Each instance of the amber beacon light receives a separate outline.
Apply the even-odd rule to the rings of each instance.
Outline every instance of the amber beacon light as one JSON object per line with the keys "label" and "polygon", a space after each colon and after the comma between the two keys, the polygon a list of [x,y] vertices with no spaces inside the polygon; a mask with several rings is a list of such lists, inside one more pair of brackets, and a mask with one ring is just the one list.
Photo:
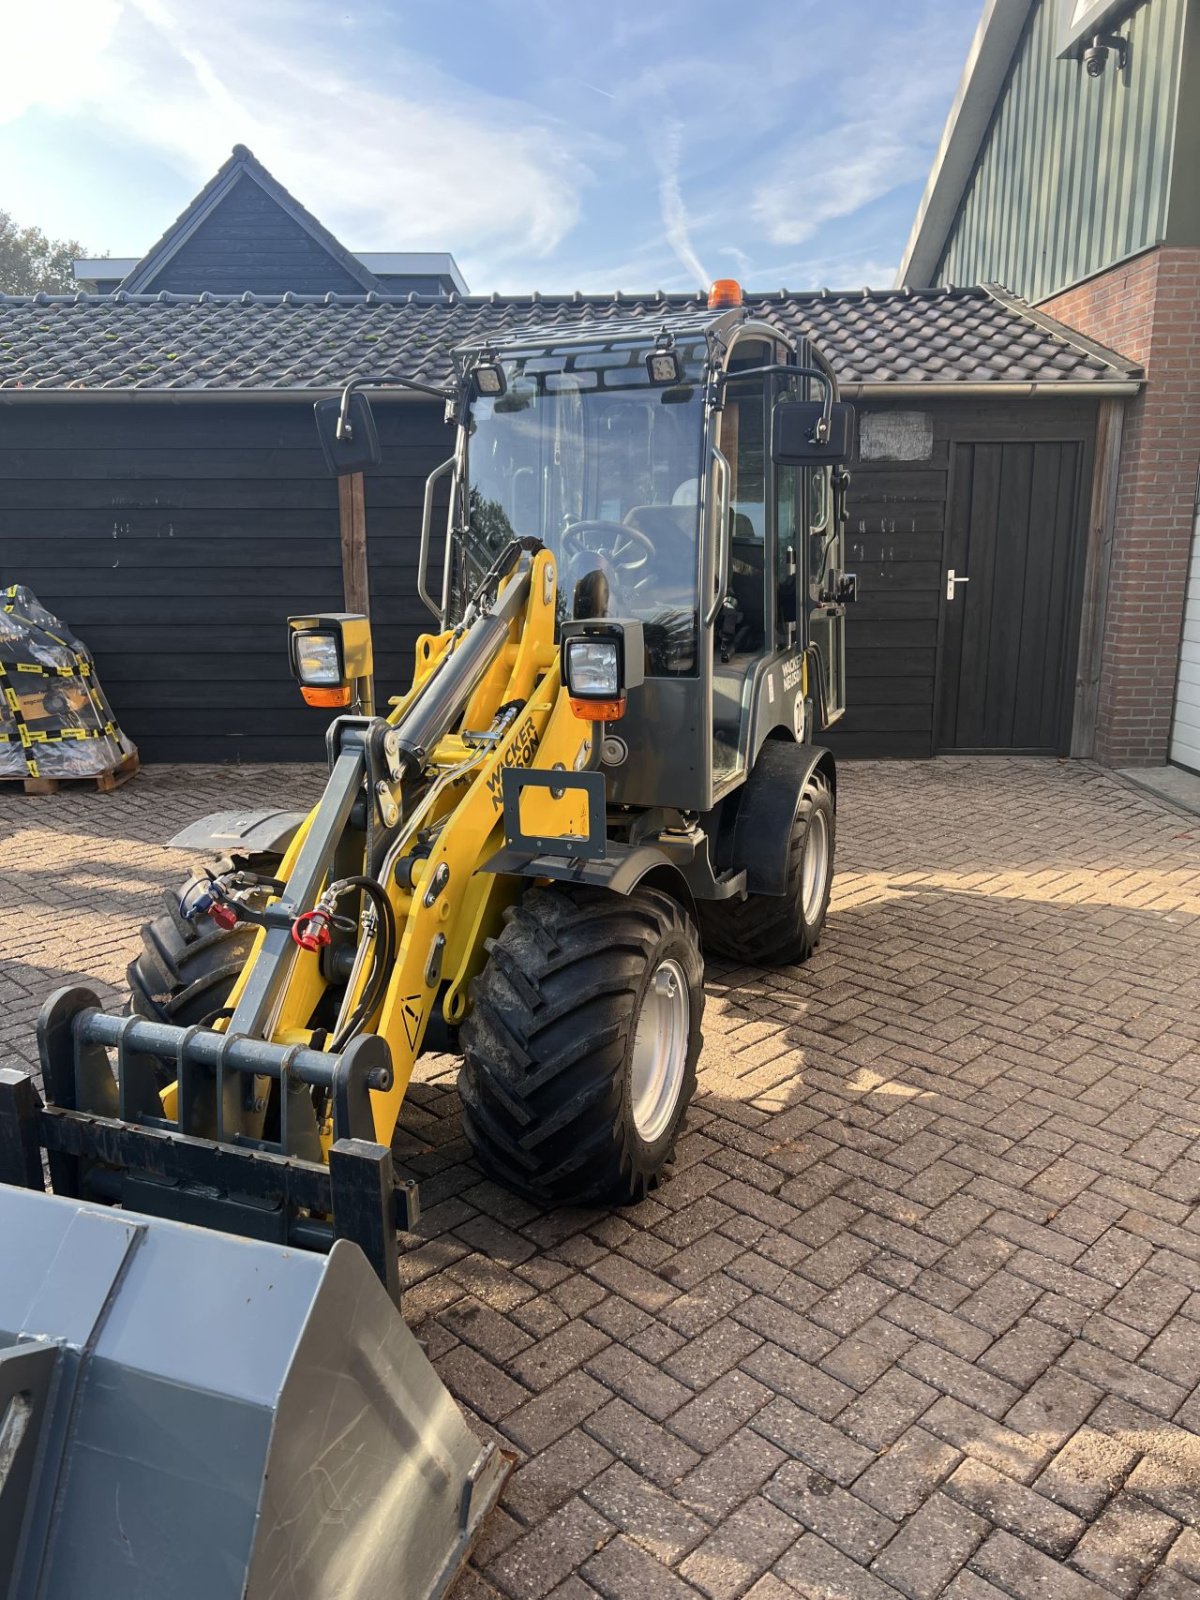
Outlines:
{"label": "amber beacon light", "polygon": [[719,279],[714,281],[710,289],[707,302],[709,309],[740,307],[743,303],[743,293],[740,283],[733,279]]}

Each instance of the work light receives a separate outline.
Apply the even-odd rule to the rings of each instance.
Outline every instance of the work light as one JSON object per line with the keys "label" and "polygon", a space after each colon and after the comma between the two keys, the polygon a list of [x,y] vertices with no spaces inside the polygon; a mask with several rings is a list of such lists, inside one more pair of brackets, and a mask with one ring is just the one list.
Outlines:
{"label": "work light", "polygon": [[644,677],[644,645],[641,623],[590,619],[564,625],[562,632],[562,674],[573,713],[585,721],[608,721],[618,719],[625,714],[628,688],[640,686]]}
{"label": "work light", "polygon": [[492,398],[502,397],[506,393],[507,383],[503,367],[499,361],[490,356],[484,356],[474,366],[471,373],[477,395]]}
{"label": "work light", "polygon": [[341,684],[343,675],[338,636],[333,633],[312,632],[297,635],[296,658],[296,671],[301,685],[325,687]]}
{"label": "work light", "polygon": [[654,350],[646,357],[646,366],[650,382],[655,385],[669,385],[679,383],[683,377],[678,354],[673,350]]}
{"label": "work light", "polygon": [[592,697],[609,700],[617,698],[621,690],[619,649],[615,638],[593,640],[579,639],[569,641],[567,648],[567,672],[569,692],[577,697]]}
{"label": "work light", "polygon": [[683,370],[681,361],[675,349],[673,336],[665,328],[658,336],[654,347],[646,357],[645,365],[650,383],[654,385],[671,385],[680,383],[683,378]]}
{"label": "work light", "polygon": [[308,705],[332,708],[349,706],[355,697],[355,686],[369,697],[369,681],[373,666],[369,624],[366,617],[346,612],[288,618],[290,659],[293,674],[300,684],[302,697]]}

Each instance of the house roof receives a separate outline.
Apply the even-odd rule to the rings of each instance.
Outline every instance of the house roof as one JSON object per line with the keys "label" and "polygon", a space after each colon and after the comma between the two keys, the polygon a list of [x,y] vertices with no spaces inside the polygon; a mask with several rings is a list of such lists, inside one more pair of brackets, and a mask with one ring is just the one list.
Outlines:
{"label": "house roof", "polygon": [[245,145],[235,145],[229,158],[147,253],[122,280],[120,287],[128,293],[150,292],[159,273],[241,181],[249,180],[255,183],[366,292],[379,292],[383,286],[360,259],[348,250],[271,175]]}
{"label": "house roof", "polygon": [[1037,0],[986,0],[913,226],[897,277],[897,286],[924,287],[931,284],[1003,88],[1026,23]]}
{"label": "house roof", "polygon": [[[504,331],[533,324],[557,326],[657,318],[706,304],[703,295],[447,297],[321,296],[139,296],[118,292],[112,296],[0,297],[0,390],[40,394],[262,395],[335,390],[354,374],[397,372],[436,383],[451,381],[450,351],[458,345],[491,342]],[[1126,393],[1141,370],[1004,292],[991,287],[933,291],[789,292],[747,296],[748,311],[813,340],[833,365],[847,394],[961,390],[973,385],[1006,386],[1026,392],[1089,390]]]}
{"label": "house roof", "polygon": [[1077,0],[1068,10],[1068,0],[985,0],[980,19],[912,228],[896,281],[898,287],[924,288],[933,284],[948,240],[1000,102],[1031,14],[1041,5],[1058,8],[1057,36],[1060,56],[1077,54],[1088,37],[1116,26],[1125,14],[1135,9],[1140,0]]}

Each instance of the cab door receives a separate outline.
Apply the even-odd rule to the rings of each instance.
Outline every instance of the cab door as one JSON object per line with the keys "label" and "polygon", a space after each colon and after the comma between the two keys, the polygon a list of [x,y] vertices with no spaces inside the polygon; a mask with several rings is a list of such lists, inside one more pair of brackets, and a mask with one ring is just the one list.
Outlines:
{"label": "cab door", "polygon": [[843,715],[846,704],[845,628],[846,624],[844,556],[845,541],[844,478],[841,469],[821,466],[806,468],[804,498],[807,540],[807,632],[809,672],[809,695],[813,697],[818,727],[828,727]]}

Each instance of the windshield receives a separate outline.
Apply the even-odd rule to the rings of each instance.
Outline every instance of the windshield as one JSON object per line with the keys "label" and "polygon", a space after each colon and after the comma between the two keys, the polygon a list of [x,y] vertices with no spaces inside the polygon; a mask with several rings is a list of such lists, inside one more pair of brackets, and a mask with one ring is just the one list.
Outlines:
{"label": "windshield", "polygon": [[698,507],[703,448],[702,345],[680,351],[686,381],[669,387],[650,386],[644,347],[563,351],[504,361],[508,392],[501,398],[478,397],[469,416],[467,528],[458,541],[452,569],[451,619],[458,618],[474,585],[508,539],[536,536],[555,554],[559,575],[559,619],[605,616],[641,619],[646,643],[646,671],[658,675],[688,674],[696,669],[699,566]]}

